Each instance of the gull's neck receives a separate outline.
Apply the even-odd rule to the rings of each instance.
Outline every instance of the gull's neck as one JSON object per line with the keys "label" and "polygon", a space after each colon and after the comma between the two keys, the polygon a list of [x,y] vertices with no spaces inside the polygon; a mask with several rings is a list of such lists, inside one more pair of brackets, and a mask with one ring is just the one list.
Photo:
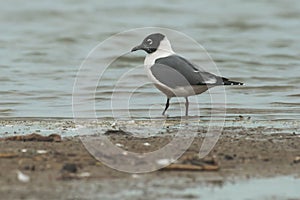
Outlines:
{"label": "gull's neck", "polygon": [[154,64],[156,59],[169,56],[175,54],[175,53],[172,49],[171,45],[168,39],[165,37],[160,43],[160,44],[156,51],[150,54],[147,54],[147,55],[144,62],[145,67],[150,67]]}

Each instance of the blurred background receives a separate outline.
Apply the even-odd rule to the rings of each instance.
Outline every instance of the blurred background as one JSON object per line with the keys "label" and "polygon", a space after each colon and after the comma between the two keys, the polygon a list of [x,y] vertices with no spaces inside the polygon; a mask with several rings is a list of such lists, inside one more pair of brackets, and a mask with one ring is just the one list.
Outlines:
{"label": "blurred background", "polygon": [[[217,65],[222,75],[246,83],[246,86],[226,88],[227,97],[228,117],[235,117],[239,115],[249,116],[258,120],[292,120],[299,119],[300,114],[300,72],[299,68],[300,62],[300,2],[296,0],[252,0],[180,1],[175,0],[151,1],[145,0],[120,2],[104,0],[81,1],[77,0],[44,1],[34,0],[27,1],[17,0],[0,2],[0,71],[0,117],[53,117],[72,118],[72,91],[76,74],[82,61],[93,48],[108,37],[122,31],[134,28],[153,26],[168,28],[180,31],[195,39],[206,49]],[[153,104],[165,105],[165,97],[155,88],[151,85],[136,96],[136,105],[133,105],[135,117],[147,117],[145,111]],[[110,99],[109,92],[100,89],[96,90],[99,101],[108,103]],[[130,68],[133,62],[142,64],[144,54],[136,54],[136,60],[128,59],[123,62],[121,67],[125,65]],[[102,106],[97,106],[98,117],[110,117],[109,108]],[[209,95],[202,95],[197,97],[204,103],[199,106],[204,110],[209,108]],[[169,113],[176,116],[176,104],[170,107]],[[107,81],[107,85],[113,85],[116,81],[112,75]],[[188,58],[193,52],[192,48],[183,55]],[[161,115],[162,107],[157,107],[157,116]],[[142,42],[138,40],[133,46]],[[117,44],[114,48],[118,49]]]}

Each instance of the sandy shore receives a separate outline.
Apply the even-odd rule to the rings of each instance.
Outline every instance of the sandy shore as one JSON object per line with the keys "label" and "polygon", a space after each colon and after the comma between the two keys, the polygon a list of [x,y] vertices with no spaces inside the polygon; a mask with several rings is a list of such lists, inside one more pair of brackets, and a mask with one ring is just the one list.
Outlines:
{"label": "sandy shore", "polygon": [[[288,175],[299,177],[300,173],[300,135],[293,133],[280,133],[272,134],[272,131],[262,133],[261,128],[251,128],[247,129],[235,128],[226,128],[214,148],[205,159],[215,161],[219,169],[211,171],[161,170],[151,173],[135,175],[117,171],[108,167],[90,155],[78,137],[65,137],[60,142],[32,141],[0,141],[0,178],[0,192],[3,199],[92,199],[100,196],[114,199],[118,193],[125,199],[135,199],[133,194],[136,188],[142,185],[145,199],[148,190],[157,188],[158,183],[168,187],[171,195],[173,190],[180,190],[188,185],[193,188],[193,185],[206,184],[221,185],[229,181],[261,177],[274,177]],[[148,152],[160,147],[168,142],[172,137],[163,135],[146,138],[137,138],[119,133],[108,136],[113,143],[122,145],[124,149],[140,152]],[[199,134],[184,155],[178,160],[183,163],[187,156],[197,156],[204,137]],[[193,198],[193,194],[186,193],[182,196],[176,195],[180,198]],[[156,198],[155,194],[148,194],[149,199]],[[139,145],[146,142],[151,146]],[[20,171],[25,177],[20,178]],[[188,183],[181,184],[182,179]]]}

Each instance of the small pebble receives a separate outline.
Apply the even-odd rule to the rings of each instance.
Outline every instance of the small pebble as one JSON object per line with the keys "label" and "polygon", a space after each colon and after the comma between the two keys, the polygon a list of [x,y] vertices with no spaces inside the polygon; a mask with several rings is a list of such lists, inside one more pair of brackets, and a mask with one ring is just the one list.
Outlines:
{"label": "small pebble", "polygon": [[26,183],[30,181],[30,177],[27,175],[18,170],[17,173],[17,177],[20,182]]}
{"label": "small pebble", "polygon": [[224,159],[227,160],[233,160],[235,158],[233,156],[229,155],[224,155]]}
{"label": "small pebble", "polygon": [[88,172],[83,172],[79,174],[78,177],[83,178],[89,177],[92,175]]}
{"label": "small pebble", "polygon": [[39,154],[44,154],[48,152],[45,150],[37,150],[36,152]]}
{"label": "small pebble", "polygon": [[141,177],[137,174],[132,174],[132,178],[138,178]]}
{"label": "small pebble", "polygon": [[172,163],[172,160],[170,159],[160,159],[156,161],[157,164],[165,166],[166,165],[168,165]]}
{"label": "small pebble", "polygon": [[146,142],[142,144],[145,146],[150,146],[150,143]]}
{"label": "small pebble", "polygon": [[119,147],[123,147],[125,145],[118,143],[114,144]]}
{"label": "small pebble", "polygon": [[115,122],[114,121],[111,125],[112,128],[116,129],[117,123]]}
{"label": "small pebble", "polygon": [[293,161],[295,164],[300,163],[300,156],[296,156]]}
{"label": "small pebble", "polygon": [[72,173],[76,173],[77,172],[77,168],[76,164],[72,163],[67,163],[65,164],[64,164],[61,170],[62,171],[66,171]]}
{"label": "small pebble", "polygon": [[22,153],[26,153],[27,151],[27,149],[22,149],[21,151]]}

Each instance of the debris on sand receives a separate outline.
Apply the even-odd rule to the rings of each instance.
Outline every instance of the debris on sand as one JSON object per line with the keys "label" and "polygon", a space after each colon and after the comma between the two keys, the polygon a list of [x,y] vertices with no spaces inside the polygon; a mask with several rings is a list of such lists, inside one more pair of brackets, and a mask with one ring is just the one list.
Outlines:
{"label": "debris on sand", "polygon": [[77,171],[77,165],[73,163],[68,163],[64,164],[61,170],[63,172],[76,173]]}
{"label": "debris on sand", "polygon": [[91,173],[87,172],[83,172],[79,174],[78,173],[78,178],[86,178],[91,176]]}
{"label": "debris on sand", "polygon": [[126,132],[122,130],[108,130],[103,134],[107,136],[116,135],[122,135],[129,136],[133,134]]}
{"label": "debris on sand", "polygon": [[61,136],[57,134],[51,134],[48,136],[44,136],[39,134],[33,133],[32,134],[26,135],[13,136],[4,138],[1,138],[0,141],[24,141],[22,142],[29,141],[33,141],[50,142],[61,142]]}
{"label": "debris on sand", "polygon": [[160,159],[156,161],[156,163],[163,166],[168,165],[175,161],[174,159],[169,159],[165,158],[167,159]]}
{"label": "debris on sand", "polygon": [[189,171],[215,171],[219,170],[219,166],[214,157],[208,158],[200,159],[196,156],[184,156],[177,162],[179,163],[173,163],[166,167],[161,170],[170,170]]}
{"label": "debris on sand", "polygon": [[226,160],[233,160],[234,158],[234,156],[226,154],[224,156],[225,161]]}
{"label": "debris on sand", "polygon": [[80,179],[84,179],[89,178],[91,177],[91,173],[87,172],[83,172],[78,174],[74,173],[62,173],[61,176],[57,177],[58,180],[67,180]]}
{"label": "debris on sand", "polygon": [[11,158],[18,157],[18,154],[12,153],[0,153],[0,158]]}
{"label": "debris on sand", "polygon": [[86,172],[78,173],[78,168],[76,164],[74,163],[67,163],[63,165],[61,170],[61,174],[57,179],[61,180],[65,180],[78,179],[88,178],[92,175],[91,174],[90,172]]}
{"label": "debris on sand", "polygon": [[21,149],[22,154],[23,153],[26,153],[27,151],[27,149]]}
{"label": "debris on sand", "polygon": [[296,156],[293,161],[293,163],[296,163],[294,164],[300,163],[300,156]]}
{"label": "debris on sand", "polygon": [[191,171],[216,171],[220,168],[218,166],[208,165],[200,165],[184,164],[179,164],[175,163],[173,164],[172,164],[164,168],[164,170],[174,170]]}
{"label": "debris on sand", "polygon": [[30,177],[27,175],[18,170],[17,173],[17,177],[20,182],[26,183],[30,181]]}
{"label": "debris on sand", "polygon": [[44,150],[40,149],[42,150],[37,150],[36,153],[39,154],[46,154],[47,152],[47,150]]}
{"label": "debris on sand", "polygon": [[20,169],[28,171],[28,170],[31,171],[35,171],[36,169],[36,164],[32,159],[28,158],[22,158],[18,161],[19,169]]}
{"label": "debris on sand", "polygon": [[123,147],[125,145],[118,143],[114,144],[118,147]]}
{"label": "debris on sand", "polygon": [[151,144],[147,142],[143,143],[144,146],[150,146]]}

